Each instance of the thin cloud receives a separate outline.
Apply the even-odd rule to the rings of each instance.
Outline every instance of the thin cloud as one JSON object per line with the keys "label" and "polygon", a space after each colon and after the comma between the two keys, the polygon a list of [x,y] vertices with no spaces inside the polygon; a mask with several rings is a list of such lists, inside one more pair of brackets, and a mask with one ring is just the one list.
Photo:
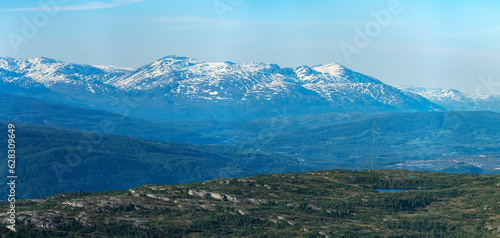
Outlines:
{"label": "thin cloud", "polygon": [[318,23],[318,20],[247,20],[225,19],[223,20],[215,18],[207,18],[196,16],[189,15],[185,16],[171,16],[155,18],[153,20],[166,23],[181,23],[186,24],[201,25],[228,26],[242,26],[275,25],[291,25],[298,26],[309,25]]}
{"label": "thin cloud", "polygon": [[221,25],[247,25],[252,24],[254,23],[250,21],[234,20],[223,20],[212,18],[206,18],[195,16],[187,15],[189,16],[185,16],[165,17],[156,18],[154,19],[160,22],[173,23],[199,24]]}
{"label": "thin cloud", "polygon": [[[80,5],[72,5],[60,6],[56,9],[59,11],[74,11],[93,10],[111,8],[127,5],[134,4],[136,3],[146,1],[144,0],[115,0],[112,2],[102,2],[96,1],[90,2]],[[43,11],[44,9],[40,7],[35,7],[37,8],[25,8],[5,9],[0,10],[2,11]]]}

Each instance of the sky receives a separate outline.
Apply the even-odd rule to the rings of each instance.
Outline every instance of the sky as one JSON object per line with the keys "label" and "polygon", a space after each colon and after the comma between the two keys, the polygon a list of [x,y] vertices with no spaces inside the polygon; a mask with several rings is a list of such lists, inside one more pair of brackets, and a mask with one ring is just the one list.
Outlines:
{"label": "sky", "polygon": [[318,0],[314,1],[282,0],[88,0],[1,0],[0,8],[0,57],[25,58],[46,57],[73,63],[81,63],[93,65],[110,65],[137,68],[167,55],[185,56],[208,62],[232,61],[237,63],[254,62],[276,63],[282,67],[339,63],[351,69],[374,77],[390,85],[406,85],[435,88],[457,89],[461,91],[500,94],[500,0],[465,1],[405,0]]}

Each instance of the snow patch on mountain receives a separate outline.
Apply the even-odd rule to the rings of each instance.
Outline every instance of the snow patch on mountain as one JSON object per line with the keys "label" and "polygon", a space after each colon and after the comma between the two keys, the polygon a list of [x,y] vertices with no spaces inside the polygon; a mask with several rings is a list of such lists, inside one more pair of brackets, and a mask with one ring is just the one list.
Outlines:
{"label": "snow patch on mountain", "polygon": [[[208,63],[184,57],[167,56],[128,74],[104,82],[126,91],[137,90],[150,91],[160,91],[166,96],[178,98],[204,99],[212,101],[225,100],[240,102],[252,100],[275,100],[285,97],[292,100],[313,100],[340,104],[366,102],[370,104],[376,103],[401,108],[413,103],[407,103],[411,100],[425,101],[426,100],[417,96],[410,97],[396,89],[385,84],[374,78],[348,69],[342,65],[333,63],[313,66],[302,66],[294,68],[282,68],[275,64],[257,62],[237,64],[231,62],[217,63]],[[438,106],[433,108],[428,102],[429,110],[439,110]]]}
{"label": "snow patch on mountain", "polygon": [[104,72],[111,73],[129,73],[135,70],[136,69],[126,67],[122,67],[109,65],[91,65],[94,67],[103,70]]}
{"label": "snow patch on mountain", "polygon": [[409,86],[396,86],[401,90],[415,94],[421,95],[430,101],[445,108],[449,110],[466,111],[489,111],[500,112],[500,95],[486,94],[482,94],[464,93],[454,89],[430,88],[417,87]]}
{"label": "snow patch on mountain", "polygon": [[74,64],[46,58],[22,59],[0,58],[0,81],[23,88],[42,87],[93,107],[113,111],[120,105],[126,108],[130,99],[141,101],[141,106],[136,113],[142,118],[160,120],[197,119],[216,119],[221,118],[234,120],[251,119],[275,115],[270,111],[290,111],[289,115],[296,115],[337,111],[362,111],[366,112],[389,111],[430,111],[443,109],[419,95],[389,86],[374,78],[351,70],[339,64],[328,64],[312,66],[303,66],[292,68],[282,68],[276,64],[257,62],[250,63],[214,62],[205,62],[185,57],[169,55],[137,69],[109,66],[95,66],[80,64]]}

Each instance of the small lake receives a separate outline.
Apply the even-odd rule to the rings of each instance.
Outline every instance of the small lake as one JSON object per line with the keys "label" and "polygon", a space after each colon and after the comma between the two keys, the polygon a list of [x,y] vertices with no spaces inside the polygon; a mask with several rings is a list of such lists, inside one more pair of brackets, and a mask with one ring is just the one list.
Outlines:
{"label": "small lake", "polygon": [[375,191],[383,193],[386,192],[394,192],[411,191],[431,191],[427,189],[375,189]]}

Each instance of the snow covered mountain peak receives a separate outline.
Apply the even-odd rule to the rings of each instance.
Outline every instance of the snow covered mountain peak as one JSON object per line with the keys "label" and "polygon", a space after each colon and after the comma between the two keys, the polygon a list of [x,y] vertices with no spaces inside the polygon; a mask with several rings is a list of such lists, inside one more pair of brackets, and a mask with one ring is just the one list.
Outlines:
{"label": "snow covered mountain peak", "polygon": [[397,86],[400,90],[420,95],[424,97],[430,101],[438,105],[450,110],[467,111],[489,111],[500,112],[500,95],[482,94],[464,93],[454,89],[431,88],[427,88],[410,86]]}
{"label": "snow covered mountain peak", "polygon": [[26,74],[26,76],[33,76],[35,80],[39,76],[47,76],[70,75],[92,75],[109,73],[103,69],[98,68],[93,66],[82,64],[78,64],[68,63],[44,57],[37,57],[39,58],[20,59],[4,58],[0,58],[0,68],[13,72]]}
{"label": "snow covered mountain peak", "polygon": [[0,58],[0,84],[5,83],[9,83],[5,88],[14,87],[17,91],[21,88],[30,89],[36,88],[41,89],[46,93],[52,91],[50,95],[57,95],[59,101],[61,94],[68,94],[69,97],[74,97],[77,93],[81,96],[88,96],[92,97],[96,94],[104,95],[112,93],[116,91],[113,86],[102,84],[105,79],[115,78],[130,72],[130,69],[112,66],[94,66],[83,64],[79,64],[69,63],[44,57],[37,57],[39,58],[22,59],[4,58]]}
{"label": "snow covered mountain peak", "polygon": [[[181,57],[174,55],[169,55],[140,68],[132,73],[119,77],[106,82],[124,90],[155,90],[174,85],[187,83],[193,87],[193,84],[199,84],[199,87],[216,82],[235,82],[242,83],[247,80],[253,84],[281,85],[286,82],[291,83],[295,83],[309,89],[315,88],[319,85],[328,85],[332,87],[339,83],[347,84],[352,83],[367,83],[382,84],[381,82],[371,77],[352,71],[341,65],[334,63],[314,66],[310,67],[305,65],[295,68],[281,68],[278,64],[260,62],[242,63],[225,62],[219,63],[209,63],[186,57]],[[322,91],[329,89],[322,88]]]}
{"label": "snow covered mountain peak", "polygon": [[307,84],[324,85],[343,84],[358,83],[364,83],[383,84],[380,81],[372,77],[361,74],[353,71],[339,64],[335,63],[328,64],[323,64],[310,67],[308,66],[300,66],[294,69],[298,79],[303,82]]}
{"label": "snow covered mountain peak", "polygon": [[188,67],[197,64],[202,63],[202,62],[195,59],[190,58],[186,57],[182,57],[174,55],[169,55],[164,57],[157,60],[150,65],[152,66],[167,65],[171,67],[180,68]]}
{"label": "snow covered mountain peak", "polygon": [[175,55],[169,55],[155,61],[150,64],[143,66],[134,72],[134,74],[148,72],[152,75],[158,75],[184,69],[197,64],[204,63],[202,62],[191,58],[185,57],[179,57]]}
{"label": "snow covered mountain peak", "polygon": [[198,61],[198,60],[191,58],[183,56],[179,56],[171,54],[172,55],[167,55],[157,60],[158,61],[174,60],[183,61]]}
{"label": "snow covered mountain peak", "polygon": [[63,62],[54,59],[43,57],[38,57],[36,58],[26,59],[30,62],[34,64],[60,64]]}
{"label": "snow covered mountain peak", "polygon": [[278,64],[260,62],[242,63],[223,62],[219,63],[208,63],[185,57],[170,55],[144,66],[130,74],[104,82],[120,89],[128,91],[141,91],[152,94],[164,96],[173,101],[179,100],[193,102],[205,101],[212,103],[224,101],[228,103],[259,103],[263,100],[272,102],[282,100],[300,103],[307,101],[317,104],[330,104],[339,107],[362,102],[367,105],[383,105],[387,107],[398,108],[410,107],[414,110],[421,110],[425,108],[432,110],[439,110],[440,108],[417,96],[403,93],[392,87],[384,84],[375,78],[355,72],[339,64],[334,63],[312,66],[302,66],[294,68],[281,68]]}
{"label": "snow covered mountain peak", "polygon": [[119,88],[126,90],[156,90],[174,85],[181,86],[190,85],[191,88],[196,84],[198,88],[221,82],[228,84],[232,82],[240,81],[239,83],[246,81],[257,83],[261,81],[264,83],[276,80],[278,77],[283,78],[287,72],[275,64],[258,62],[237,64],[232,62],[225,62],[209,63],[190,58],[169,55],[142,67],[131,73],[118,78],[114,78],[106,82]]}
{"label": "snow covered mountain peak", "polygon": [[[293,115],[339,111],[425,111],[443,109],[412,93],[403,92],[376,79],[351,70],[339,64],[334,63],[314,66],[302,66],[294,68],[283,68],[276,64],[259,62],[245,63],[221,62],[212,63],[174,55],[168,55],[135,70],[111,66],[93,66],[81,64],[72,64],[46,58],[20,59],[0,58],[0,82],[27,88],[32,84],[74,99],[102,109],[108,110],[120,95],[140,95],[146,104],[143,113],[151,113],[147,108],[155,108],[155,113],[149,115],[159,120],[198,119],[211,119],[223,117],[227,119],[236,120],[269,116],[275,112],[269,109],[285,112],[285,108],[291,112],[286,115]],[[165,109],[165,113],[157,112]]]}
{"label": "snow covered mountain peak", "polygon": [[129,73],[135,70],[136,69],[125,67],[116,66],[110,65],[92,65],[93,67],[98,68],[104,71],[104,72],[111,73],[119,74],[122,73]]}
{"label": "snow covered mountain peak", "polygon": [[331,75],[339,75],[347,71],[348,69],[345,67],[339,64],[335,63],[331,63],[329,64],[322,64],[314,66],[312,66],[313,69],[319,72]]}

